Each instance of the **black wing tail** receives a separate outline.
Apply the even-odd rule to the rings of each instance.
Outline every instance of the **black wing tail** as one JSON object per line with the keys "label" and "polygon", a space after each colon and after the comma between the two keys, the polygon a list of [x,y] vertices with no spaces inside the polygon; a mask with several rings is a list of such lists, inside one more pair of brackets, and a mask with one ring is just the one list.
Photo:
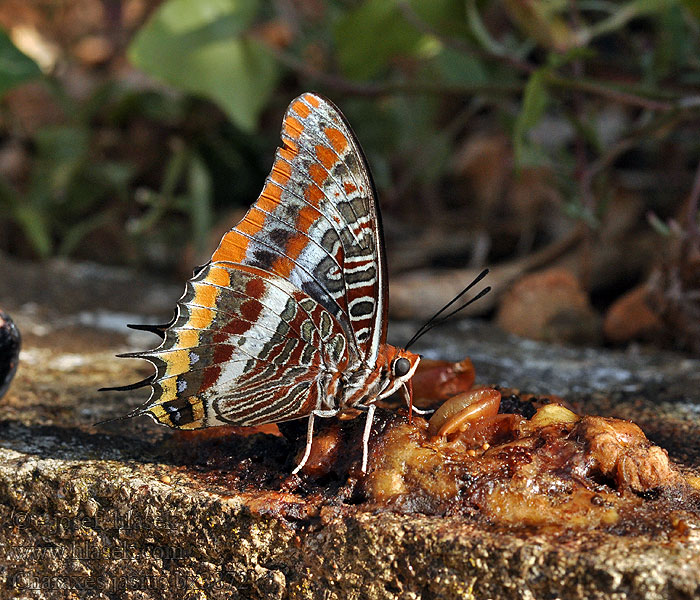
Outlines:
{"label": "black wing tail", "polygon": [[150,385],[155,379],[155,373],[137,382],[131,384],[120,386],[104,387],[99,389],[98,391],[127,391],[141,388]]}

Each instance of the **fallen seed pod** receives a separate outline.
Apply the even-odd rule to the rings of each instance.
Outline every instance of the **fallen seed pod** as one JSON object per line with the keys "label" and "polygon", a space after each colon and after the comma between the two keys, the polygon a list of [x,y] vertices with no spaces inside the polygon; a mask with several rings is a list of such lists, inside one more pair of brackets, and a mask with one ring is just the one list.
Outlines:
{"label": "fallen seed pod", "polygon": [[425,359],[422,360],[412,380],[415,400],[428,399],[434,401],[444,401],[463,392],[467,392],[472,388],[476,375],[474,367],[470,359],[466,358],[458,363]]}
{"label": "fallen seed pod", "polygon": [[454,396],[441,405],[432,416],[429,422],[428,433],[430,437],[442,437],[454,432],[463,430],[471,424],[481,418],[495,416],[498,412],[501,396],[500,391],[490,388],[480,388]]}
{"label": "fallen seed pod", "polygon": [[562,405],[556,404],[549,404],[539,408],[534,416],[530,420],[528,424],[529,428],[536,428],[561,423],[572,423],[577,421],[581,418],[576,414]]}

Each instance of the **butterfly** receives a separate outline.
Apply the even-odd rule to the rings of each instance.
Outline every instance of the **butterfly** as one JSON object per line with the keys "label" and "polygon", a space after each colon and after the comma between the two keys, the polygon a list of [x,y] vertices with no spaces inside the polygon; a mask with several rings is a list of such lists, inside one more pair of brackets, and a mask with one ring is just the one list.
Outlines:
{"label": "butterfly", "polygon": [[252,426],[308,418],[306,451],[293,473],[300,472],[310,454],[315,418],[332,417],[350,408],[368,412],[363,435],[362,472],[367,470],[368,444],[376,402],[399,391],[412,409],[410,381],[420,361],[419,355],[387,343],[388,282],[384,239],[376,191],[366,159],[347,121],[335,105],[316,93],[305,93],[291,102],[284,117],[280,145],[262,191],[241,222],[226,233],[209,261],[188,281],[171,323],[155,326],[131,326],[160,334],[163,343],[153,350],[119,355],[151,361],[156,373],[138,383],[109,389],[127,390],[150,385],[152,391],[148,402],[123,418],[146,414],[162,425],[187,430],[223,425]]}

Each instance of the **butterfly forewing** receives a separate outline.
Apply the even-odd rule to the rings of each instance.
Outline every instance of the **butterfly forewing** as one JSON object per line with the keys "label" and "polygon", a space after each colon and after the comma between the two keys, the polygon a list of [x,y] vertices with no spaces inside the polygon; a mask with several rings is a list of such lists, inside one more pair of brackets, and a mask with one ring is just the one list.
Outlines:
{"label": "butterfly forewing", "polygon": [[178,305],[177,315],[159,348],[139,355],[156,365],[152,396],[138,414],[147,413],[166,425],[183,428],[198,428],[225,423],[244,425],[271,423],[302,417],[321,407],[329,382],[351,365],[375,366],[379,348],[385,341],[386,281],[381,223],[371,176],[360,147],[340,112],[328,101],[314,94],[304,94],[290,104],[282,124],[282,142],[262,192],[242,221],[225,235],[210,261],[189,283]]}

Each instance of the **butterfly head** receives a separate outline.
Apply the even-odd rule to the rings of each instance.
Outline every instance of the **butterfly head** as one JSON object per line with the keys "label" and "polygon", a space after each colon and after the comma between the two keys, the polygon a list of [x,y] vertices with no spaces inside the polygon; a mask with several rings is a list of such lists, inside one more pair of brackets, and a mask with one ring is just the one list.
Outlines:
{"label": "butterfly head", "polygon": [[383,351],[380,355],[379,361],[382,366],[381,372],[385,375],[387,382],[386,387],[380,392],[380,398],[384,398],[389,396],[408,383],[413,376],[420,361],[420,355],[414,353],[408,350],[392,346],[387,344],[383,347]]}

